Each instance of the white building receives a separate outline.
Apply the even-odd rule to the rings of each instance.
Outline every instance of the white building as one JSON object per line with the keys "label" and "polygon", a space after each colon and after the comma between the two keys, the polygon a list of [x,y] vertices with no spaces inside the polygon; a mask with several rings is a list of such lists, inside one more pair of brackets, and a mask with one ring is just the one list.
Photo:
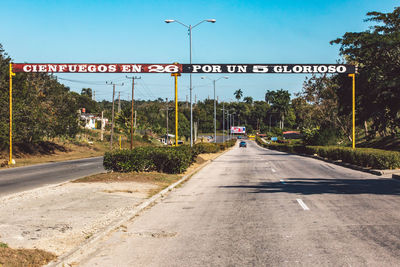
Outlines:
{"label": "white building", "polygon": [[[92,114],[90,114],[82,113],[80,116],[80,120],[85,121],[85,125],[84,127],[88,129],[96,129],[96,122],[99,121],[101,122],[101,117],[96,116]],[[107,118],[103,118],[102,125],[103,129],[108,122],[108,120]]]}

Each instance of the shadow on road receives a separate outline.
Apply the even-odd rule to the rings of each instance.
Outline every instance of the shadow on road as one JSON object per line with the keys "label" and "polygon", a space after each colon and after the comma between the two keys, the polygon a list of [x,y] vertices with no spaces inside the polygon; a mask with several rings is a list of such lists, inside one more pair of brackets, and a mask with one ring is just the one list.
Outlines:
{"label": "shadow on road", "polygon": [[400,182],[390,179],[337,179],[333,178],[329,179],[319,178],[286,178],[284,182],[264,182],[257,184],[222,186],[220,188],[237,188],[250,189],[249,193],[278,193],[282,192],[307,195],[318,194],[367,194],[390,195],[400,195]]}

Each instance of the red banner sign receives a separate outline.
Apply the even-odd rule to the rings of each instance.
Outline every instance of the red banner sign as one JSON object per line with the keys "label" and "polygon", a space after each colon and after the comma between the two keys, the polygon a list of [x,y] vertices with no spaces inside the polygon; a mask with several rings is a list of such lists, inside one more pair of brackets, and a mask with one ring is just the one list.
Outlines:
{"label": "red banner sign", "polygon": [[12,64],[13,72],[40,73],[178,73],[182,72],[182,64],[88,64],[84,63],[72,64],[61,64],[59,63],[55,64],[47,63],[49,64],[37,63],[33,64],[21,63]]}
{"label": "red banner sign", "polygon": [[353,73],[356,71],[355,66],[343,64],[96,64],[82,64],[38,63],[33,64],[23,63],[16,63],[12,65],[13,72],[40,73],[195,73],[223,73],[242,74],[246,73],[255,74],[265,74],[269,73],[278,74],[314,74]]}

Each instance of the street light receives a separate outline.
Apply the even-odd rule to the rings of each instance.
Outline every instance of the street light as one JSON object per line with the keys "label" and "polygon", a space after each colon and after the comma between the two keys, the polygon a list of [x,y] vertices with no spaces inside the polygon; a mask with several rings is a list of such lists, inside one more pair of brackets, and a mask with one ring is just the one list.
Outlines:
{"label": "street light", "polygon": [[[232,129],[233,126],[234,128],[234,116],[236,113],[237,112],[232,112],[230,115],[230,129]],[[230,132],[230,135],[232,139],[234,135],[234,132],[233,134],[231,130]]]}
{"label": "street light", "polygon": [[215,85],[218,80],[223,79],[227,79],[230,77],[225,76],[214,80],[209,78],[210,77],[204,77],[204,76],[200,78],[203,79],[208,79],[212,81],[213,81],[214,93],[214,143],[216,143],[216,87]]}
{"label": "street light", "polygon": [[[200,22],[193,26],[191,25],[187,25],[177,20],[172,20],[169,19],[165,20],[165,23],[171,23],[175,22],[180,24],[188,29],[189,38],[190,54],[190,64],[192,64],[192,29],[196,27],[202,23],[205,22],[215,23],[217,21],[214,19],[208,19],[200,21]],[[192,148],[193,144],[193,117],[192,98],[192,73],[190,73],[190,145]]]}

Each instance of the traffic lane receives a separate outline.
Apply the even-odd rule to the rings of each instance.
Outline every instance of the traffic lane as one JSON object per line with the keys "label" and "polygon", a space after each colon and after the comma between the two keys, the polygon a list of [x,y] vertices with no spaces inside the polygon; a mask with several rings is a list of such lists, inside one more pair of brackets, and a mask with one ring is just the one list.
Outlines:
{"label": "traffic lane", "polygon": [[[374,175],[346,168],[314,159],[261,148],[251,141],[248,145],[258,150],[260,155],[265,156],[276,176],[276,181],[263,182],[256,184],[241,185],[256,194],[267,194],[284,193],[288,195],[294,195],[306,204],[310,211],[305,211],[306,216],[302,218],[295,217],[304,223],[306,227],[315,226],[318,234],[309,238],[322,249],[333,251],[338,255],[347,255],[348,260],[342,264],[369,264],[379,266],[399,265],[400,255],[400,209],[398,209],[400,202],[400,182],[392,179],[381,178]],[[353,257],[342,251],[354,252]],[[336,236],[336,242],[326,242]]]}
{"label": "traffic lane", "polygon": [[[399,264],[399,201],[397,193],[387,189],[365,194],[353,193],[343,194],[330,189],[322,190],[307,189],[303,191],[294,184],[288,186],[289,178],[308,179],[314,183],[320,183],[311,179],[321,178],[334,180],[336,178],[373,181],[375,178],[371,175],[341,168],[321,166],[321,162],[316,160],[263,149],[257,146],[252,142],[248,142],[248,148],[235,148],[217,159],[195,175],[181,188],[171,193],[166,199],[143,214],[103,243],[98,244],[96,253],[82,262],[82,266],[106,265],[111,266],[200,266],[228,265],[283,266],[299,265],[308,266],[355,265],[390,266]],[[397,184],[386,184],[386,188]]]}
{"label": "traffic lane", "polygon": [[13,168],[0,171],[0,196],[4,196],[10,194],[32,189],[46,185],[59,183],[87,176],[93,174],[104,172],[103,163],[103,157],[97,157],[93,158],[89,158],[52,163],[41,164],[30,166]]}

